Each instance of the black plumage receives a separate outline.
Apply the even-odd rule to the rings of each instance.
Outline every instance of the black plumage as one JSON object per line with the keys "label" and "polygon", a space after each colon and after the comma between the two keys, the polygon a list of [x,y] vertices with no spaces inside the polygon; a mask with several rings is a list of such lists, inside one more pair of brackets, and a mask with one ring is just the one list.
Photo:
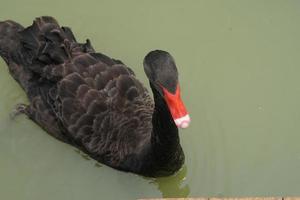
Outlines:
{"label": "black plumage", "polygon": [[[177,69],[172,58],[162,51],[154,51],[145,58],[145,70],[149,78],[154,95],[154,102],[148,92],[131,70],[121,62],[100,53],[96,53],[88,40],[84,43],[77,42],[70,28],[66,27],[60,27],[55,19],[51,17],[41,17],[36,19],[32,25],[26,28],[13,21],[0,22],[0,53],[8,65],[10,73],[25,91],[31,103],[20,110],[44,129],[51,135],[63,142],[70,144],[80,149],[98,161],[114,168],[147,176],[158,176],[169,175],[177,171],[183,163],[184,155],[179,142],[178,130],[165,103],[160,90],[157,86],[157,81],[165,85],[172,92],[177,83]],[[166,56],[167,60],[163,69],[155,69],[151,66],[151,57],[159,58],[159,55]],[[156,59],[152,64],[156,62],[164,62]],[[164,68],[168,73],[164,75]],[[158,81],[156,77],[162,77]]]}

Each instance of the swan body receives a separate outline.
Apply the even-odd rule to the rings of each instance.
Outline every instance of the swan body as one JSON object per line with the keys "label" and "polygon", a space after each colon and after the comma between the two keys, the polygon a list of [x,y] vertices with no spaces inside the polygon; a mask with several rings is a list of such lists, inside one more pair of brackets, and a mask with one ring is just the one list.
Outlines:
{"label": "swan body", "polygon": [[120,61],[95,52],[88,39],[86,43],[78,43],[69,27],[60,27],[55,19],[51,17],[38,17],[30,27],[25,28],[15,22],[9,20],[0,23],[0,54],[8,65],[9,72],[25,91],[31,104],[19,106],[18,110],[26,115],[51,135],[61,141],[72,145],[83,151],[96,160],[113,168],[152,177],[170,175],[177,171],[182,165],[184,161],[184,155],[180,145],[177,126],[185,128],[190,120],[178,93],[179,88],[178,84],[177,69],[172,57],[166,52],[158,50],[151,52],[145,57],[144,64],[145,71],[148,77],[153,93],[154,101],[148,91],[136,77],[133,71]]}

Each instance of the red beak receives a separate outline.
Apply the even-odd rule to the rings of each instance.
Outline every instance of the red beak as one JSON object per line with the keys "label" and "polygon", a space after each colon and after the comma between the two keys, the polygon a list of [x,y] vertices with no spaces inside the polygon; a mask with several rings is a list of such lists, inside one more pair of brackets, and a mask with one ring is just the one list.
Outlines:
{"label": "red beak", "polygon": [[183,128],[187,128],[189,125],[191,120],[187,111],[182,100],[181,101],[180,90],[179,84],[177,84],[175,94],[173,94],[167,90],[167,89],[162,86],[161,85],[164,94],[164,98],[168,106],[174,121],[177,126],[178,127]]}

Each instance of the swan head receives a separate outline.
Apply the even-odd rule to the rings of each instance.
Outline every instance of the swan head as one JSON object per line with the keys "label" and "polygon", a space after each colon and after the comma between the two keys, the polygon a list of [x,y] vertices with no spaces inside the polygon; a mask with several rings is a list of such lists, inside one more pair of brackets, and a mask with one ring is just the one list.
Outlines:
{"label": "swan head", "polygon": [[156,50],[148,53],[144,59],[144,70],[150,82],[164,99],[168,107],[174,121],[177,127],[182,128],[187,128],[189,125],[191,120],[186,108],[181,98],[180,91],[180,87],[178,79],[178,71],[174,59],[168,52],[160,50]]}

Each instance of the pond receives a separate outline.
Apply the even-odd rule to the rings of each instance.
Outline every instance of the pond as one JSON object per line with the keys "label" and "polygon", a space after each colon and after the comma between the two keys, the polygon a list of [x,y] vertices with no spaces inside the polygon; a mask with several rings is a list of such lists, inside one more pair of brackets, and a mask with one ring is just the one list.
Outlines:
{"label": "pond", "polygon": [[152,179],[117,171],[96,162],[72,147],[57,141],[23,115],[11,121],[9,114],[17,103],[27,103],[25,94],[9,74],[6,65],[1,58],[0,63],[0,199],[29,200],[41,199],[45,200],[88,199],[132,199],[152,197],[247,196],[267,196],[300,195],[300,86],[300,25],[300,1],[242,1],[166,0],[140,1],[136,0],[122,1],[113,1],[30,0],[24,1],[10,0],[1,3],[0,20],[11,19],[27,26],[31,24],[35,16],[52,15],[63,25],[70,26],[79,42],[89,38],[96,50],[112,57],[120,59],[134,70],[138,78],[148,87],[148,81],[143,71],[142,61],[147,52],[154,49],[168,50],[175,58],[178,66],[183,98],[192,118],[191,127],[180,131],[181,142],[186,156],[185,164],[179,172],[171,177]]}

